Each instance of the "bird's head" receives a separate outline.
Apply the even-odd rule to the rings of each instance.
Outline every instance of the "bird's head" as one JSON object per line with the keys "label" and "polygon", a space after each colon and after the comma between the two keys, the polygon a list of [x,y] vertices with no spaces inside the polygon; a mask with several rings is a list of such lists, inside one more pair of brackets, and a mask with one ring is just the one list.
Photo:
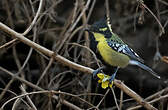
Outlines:
{"label": "bird's head", "polygon": [[110,38],[112,35],[111,25],[110,24],[106,18],[104,18],[96,22],[92,25],[86,29],[84,29],[90,33],[88,34],[94,34],[92,35],[97,34],[101,34],[106,38]]}

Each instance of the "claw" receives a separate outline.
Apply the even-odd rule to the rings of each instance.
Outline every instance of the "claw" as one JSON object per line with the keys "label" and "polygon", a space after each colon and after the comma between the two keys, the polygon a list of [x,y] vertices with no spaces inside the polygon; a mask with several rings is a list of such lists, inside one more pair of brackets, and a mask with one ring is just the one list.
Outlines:
{"label": "claw", "polygon": [[113,83],[117,72],[119,68],[120,67],[117,67],[114,73],[114,74],[111,75],[111,76],[104,74],[101,70],[105,67],[100,67],[102,68],[99,68],[94,71],[93,72],[93,77],[96,78],[96,77],[99,78],[98,83],[101,83],[101,87],[105,89],[108,87],[112,88]]}
{"label": "claw", "polygon": [[114,73],[108,80],[110,81],[108,82],[112,84],[113,80],[114,82],[115,77]]}
{"label": "claw", "polygon": [[98,73],[100,73],[103,68],[104,70],[104,67],[101,67],[93,71],[93,78],[95,79],[96,78]]}
{"label": "claw", "polygon": [[113,73],[109,79],[108,78],[109,82],[110,83],[112,84],[115,78],[117,72],[119,68],[117,67],[114,73],[114,75]]}
{"label": "claw", "polygon": [[96,69],[98,70],[93,71],[93,78],[95,79],[97,75],[100,71],[101,70]]}

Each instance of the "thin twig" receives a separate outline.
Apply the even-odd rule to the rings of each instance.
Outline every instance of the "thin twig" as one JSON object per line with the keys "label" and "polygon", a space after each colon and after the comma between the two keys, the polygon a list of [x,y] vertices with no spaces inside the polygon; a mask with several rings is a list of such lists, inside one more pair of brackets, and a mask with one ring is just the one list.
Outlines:
{"label": "thin twig", "polygon": [[109,0],[105,0],[106,13],[107,18],[110,18],[110,13],[109,4]]}
{"label": "thin twig", "polygon": [[[168,95],[167,94],[163,96],[158,97],[160,98],[152,99],[154,100],[147,102],[150,104],[152,104],[166,98],[168,98]],[[127,110],[136,110],[142,107],[141,105],[137,105],[139,106],[132,107]]]}
{"label": "thin twig", "polygon": [[85,12],[88,8],[91,1],[92,0],[88,0],[82,11],[76,20],[73,24],[71,27],[70,25],[70,27],[66,33],[65,32],[65,37],[64,38],[61,42],[61,43],[57,49],[56,52],[59,52],[60,48],[61,49],[65,42],[68,38],[68,37],[72,31],[76,26],[79,21]]}
{"label": "thin twig", "polygon": [[117,104],[117,99],[113,88],[111,88],[111,92],[112,91],[115,103],[118,110],[122,110],[119,108],[118,102]]}
{"label": "thin twig", "polygon": [[101,67],[97,58],[95,54],[91,49],[86,46],[81,45],[77,43],[67,43],[70,44],[75,45],[86,49],[92,54],[98,66]]}
{"label": "thin twig", "polygon": [[39,84],[42,79],[47,73],[47,72],[51,66],[54,61],[54,60],[55,59],[51,58],[47,66],[40,77],[36,84],[36,85],[40,85]]}
{"label": "thin twig", "polygon": [[[34,104],[28,95],[26,97],[33,109],[33,110],[37,110],[36,106]],[[20,86],[22,87],[20,87],[24,94],[26,94],[27,93],[25,89],[24,89],[22,85]]]}
{"label": "thin twig", "polygon": [[12,107],[12,110],[16,110],[16,108],[19,104],[20,102],[20,98],[19,98],[17,99],[16,99]]}
{"label": "thin twig", "polygon": [[123,100],[123,91],[121,89],[120,96],[120,102],[119,106],[120,110],[122,110]]}
{"label": "thin twig", "polygon": [[[42,93],[46,92],[48,91],[46,91],[40,87],[36,85],[35,85],[32,83],[24,79],[14,75],[13,73],[1,67],[0,66],[0,70],[3,71],[9,75],[20,81],[25,84],[31,87],[40,91],[42,91]],[[81,110],[79,107],[65,100],[64,99],[62,103],[67,106],[68,106],[73,109],[77,110]],[[21,97],[26,95],[35,93],[37,92],[34,92],[30,93],[22,94]],[[58,100],[58,96],[54,95],[53,98],[57,100]],[[9,100],[13,100],[17,98],[20,96],[16,96],[18,97],[14,97],[14,99],[11,99]],[[6,103],[8,103],[7,101]]]}
{"label": "thin twig", "polygon": [[[146,99],[144,100],[149,102],[153,100],[157,99],[163,94],[167,94],[168,92],[168,88],[166,88],[162,90],[146,98]],[[134,107],[130,107],[130,109],[139,108],[143,107],[142,106],[138,105]]]}
{"label": "thin twig", "polygon": [[39,16],[42,9],[43,4],[43,0],[40,0],[40,1],[39,5],[38,10],[33,20],[30,25],[22,34],[23,35],[25,35],[30,32],[30,31],[36,23],[37,20]]}
{"label": "thin twig", "polygon": [[12,44],[18,40],[16,39],[14,39],[10,41],[1,46],[0,45],[0,49],[7,47],[7,46]]}
{"label": "thin twig", "polygon": [[148,10],[158,23],[161,29],[161,31],[160,36],[165,33],[164,27],[162,25],[158,19],[154,14],[142,1],[143,0],[138,0],[138,1],[141,5],[142,6]]}
{"label": "thin twig", "polygon": [[152,110],[158,110],[150,104],[139,96],[139,95],[125,85],[125,84],[118,80],[115,80],[114,82],[115,86],[118,86],[116,87],[120,86],[121,88],[120,89],[124,91],[122,92],[124,92],[135,100],[140,104],[147,109]]}
{"label": "thin twig", "polygon": [[104,96],[101,100],[97,105],[96,108],[99,108],[100,105],[103,101],[109,92],[111,90],[109,89],[108,88]]}

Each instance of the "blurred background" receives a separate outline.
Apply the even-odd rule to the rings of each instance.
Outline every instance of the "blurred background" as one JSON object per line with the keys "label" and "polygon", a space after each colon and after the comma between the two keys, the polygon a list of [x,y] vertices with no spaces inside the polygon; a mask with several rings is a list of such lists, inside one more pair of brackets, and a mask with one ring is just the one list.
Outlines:
{"label": "blurred background", "polygon": [[[145,63],[160,75],[162,79],[157,79],[145,71],[135,66],[129,66],[118,71],[116,78],[124,82],[131,89],[144,98],[148,97],[164,89],[165,91],[158,95],[165,95],[168,93],[167,89],[168,81],[168,32],[168,2],[165,0],[149,0],[145,1],[131,0],[109,0],[110,17],[113,31],[119,35],[126,43],[138,53],[140,57],[144,59]],[[97,105],[104,96],[108,89],[102,89],[100,85],[92,77],[92,75],[75,70],[61,64],[61,63],[54,60],[33,49],[16,39],[14,40],[7,34],[0,30],[0,67],[2,67],[23,79],[27,80],[37,86],[46,90],[51,90],[60,91],[74,95],[79,95],[75,97],[65,94],[60,95],[56,94],[60,99],[69,101],[70,102],[82,109],[88,109]],[[99,20],[105,16],[106,9],[105,0],[44,0],[42,7],[37,20],[31,31],[25,34],[25,37],[47,48],[56,52],[60,55],[74,62],[94,69],[98,68],[97,61],[94,59],[94,55],[89,51],[89,38],[87,32],[84,31],[84,28]],[[39,8],[39,4],[41,0],[0,0],[0,21],[21,34],[30,26]],[[0,107],[8,100],[20,94],[24,93],[20,86],[22,85],[27,92],[39,91],[38,90],[23,83],[18,79],[16,79],[5,72],[0,70]],[[29,95],[38,110],[71,109],[73,108],[63,105],[60,101],[52,99],[49,95],[39,94]],[[110,90],[101,104],[100,104],[99,109],[108,110],[117,109],[114,100],[112,92]],[[122,98],[122,110],[127,109],[136,105],[137,103],[124,93]],[[168,108],[167,103],[167,99],[166,97],[154,103],[155,107],[161,110],[164,110]],[[27,100],[25,97],[21,101],[15,105],[15,110],[30,110],[30,107],[26,105]],[[114,86],[114,92],[119,103],[121,96],[121,90]],[[4,109],[11,109],[16,101],[12,101],[6,105]],[[77,97],[83,98],[86,102],[78,99]],[[164,28],[165,33],[162,32]],[[5,88],[8,91],[4,91]],[[102,64],[98,61],[100,65]]]}

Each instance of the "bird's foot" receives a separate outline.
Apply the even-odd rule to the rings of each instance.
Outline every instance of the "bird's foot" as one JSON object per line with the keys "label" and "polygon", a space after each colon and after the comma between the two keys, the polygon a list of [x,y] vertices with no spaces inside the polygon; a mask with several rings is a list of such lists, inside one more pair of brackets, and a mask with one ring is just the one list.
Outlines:
{"label": "bird's foot", "polygon": [[117,72],[119,68],[117,67],[114,73],[114,75],[113,73],[109,79],[108,78],[109,82],[109,83],[113,84],[113,82],[115,78]]}
{"label": "bird's foot", "polygon": [[99,78],[98,83],[101,83],[101,87],[104,89],[106,89],[108,87],[112,88],[113,82],[110,83],[109,80],[111,76],[101,73],[98,73],[97,76]]}
{"label": "bird's foot", "polygon": [[117,67],[114,73],[115,74],[113,74],[110,76],[105,74],[101,72],[102,68],[100,68],[94,71],[93,73],[93,77],[97,77],[96,76],[99,78],[98,83],[101,83],[101,87],[104,89],[106,89],[108,87],[112,88],[116,74],[118,70],[118,67]]}
{"label": "bird's foot", "polygon": [[113,83],[113,82],[115,78],[115,74],[114,74],[108,79],[109,81],[109,83]]}
{"label": "bird's foot", "polygon": [[104,74],[102,71],[103,68],[104,70],[104,67],[101,67],[93,71],[93,78],[96,79],[97,77],[98,72],[99,73],[103,73]]}

